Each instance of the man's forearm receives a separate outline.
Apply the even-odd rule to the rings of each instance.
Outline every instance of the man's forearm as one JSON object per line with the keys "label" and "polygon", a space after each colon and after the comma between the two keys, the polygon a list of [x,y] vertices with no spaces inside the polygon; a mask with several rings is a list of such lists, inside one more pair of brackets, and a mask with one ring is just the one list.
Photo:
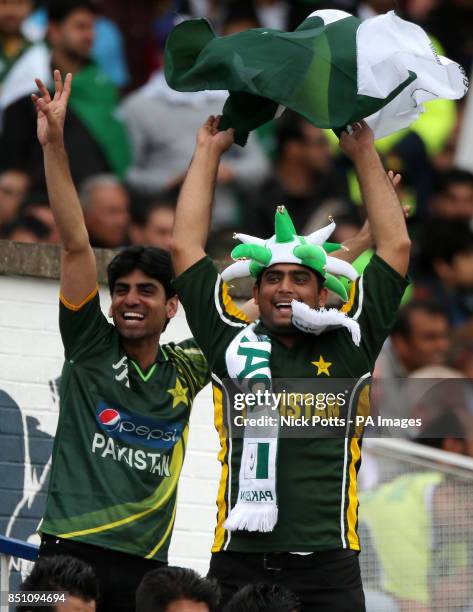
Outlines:
{"label": "man's forearm", "polygon": [[352,263],[367,250],[375,246],[370,233],[363,228],[359,233],[343,242],[340,249],[331,253],[332,256],[347,262]]}
{"label": "man's forearm", "polygon": [[403,210],[391,181],[386,173],[379,157],[374,147],[366,147],[356,156],[355,165],[363,197],[366,207],[372,235],[376,248],[377,253],[389,264],[402,274],[407,272],[409,257],[410,243]]}
{"label": "man's forearm", "polygon": [[48,145],[43,148],[46,180],[51,208],[60,234],[64,249],[68,251],[75,251],[89,246],[89,240],[79,199],[70,173],[68,157],[64,147],[56,145]]}
{"label": "man's forearm", "polygon": [[204,248],[207,240],[217,173],[220,157],[209,145],[197,146],[179,196],[174,229],[174,241],[193,242]]}
{"label": "man's forearm", "polygon": [[377,245],[398,241],[400,237],[407,234],[406,226],[403,212],[398,198],[391,181],[385,171],[377,152],[372,148],[363,151],[354,162],[369,220],[374,241]]}
{"label": "man's forearm", "polygon": [[220,154],[209,145],[205,144],[197,147],[179,195],[176,212],[171,249],[176,276],[180,274],[199,260],[205,255],[205,248],[209,230],[216,179],[220,158]]}

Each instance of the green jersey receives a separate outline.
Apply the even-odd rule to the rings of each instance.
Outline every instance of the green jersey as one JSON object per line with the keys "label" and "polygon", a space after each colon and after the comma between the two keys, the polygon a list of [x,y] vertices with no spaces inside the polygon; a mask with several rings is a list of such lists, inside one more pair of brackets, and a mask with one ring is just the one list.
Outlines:
{"label": "green jersey", "polygon": [[62,299],[60,305],[60,330],[65,349],[65,358],[60,387],[60,411],[45,515],[41,530],[46,533],[165,562],[176,511],[177,486],[185,454],[190,414],[193,398],[208,381],[208,369],[203,355],[193,340],[161,346],[155,363],[145,374],[124,352],[117,329],[107,321],[100,308],[98,292],[96,291],[81,305],[75,308]]}
{"label": "green jersey", "polygon": [[[213,553],[223,550],[256,552],[283,551],[309,552],[342,548],[360,549],[357,531],[358,500],[356,480],[360,463],[361,435],[351,426],[345,437],[327,439],[315,438],[279,438],[276,477],[278,501],[278,522],[271,533],[239,531],[230,533],[222,527],[230,510],[236,504],[239,485],[240,462],[243,440],[228,435],[229,426],[227,414],[223,407],[222,380],[228,377],[225,356],[228,345],[248,322],[230,300],[227,290],[211,260],[205,257],[175,279],[175,286],[186,311],[188,323],[209,364],[212,374],[216,427],[220,437],[221,449],[219,454],[222,470],[217,502],[218,511]],[[300,333],[293,347],[287,348],[259,324],[254,332],[270,335],[272,344],[270,366],[272,378],[301,378],[325,380],[329,377],[354,380],[350,404],[352,410],[365,415],[369,409],[369,378],[377,356],[393,322],[407,281],[375,254],[363,274],[353,286],[345,311],[359,321],[362,337],[360,347],[355,346],[348,331],[342,327],[318,336]]]}
{"label": "green jersey", "polygon": [[12,68],[20,59],[23,54],[31,47],[31,43],[25,39],[17,46],[15,42],[14,47],[10,49],[8,44],[0,44],[0,84],[3,83]]}

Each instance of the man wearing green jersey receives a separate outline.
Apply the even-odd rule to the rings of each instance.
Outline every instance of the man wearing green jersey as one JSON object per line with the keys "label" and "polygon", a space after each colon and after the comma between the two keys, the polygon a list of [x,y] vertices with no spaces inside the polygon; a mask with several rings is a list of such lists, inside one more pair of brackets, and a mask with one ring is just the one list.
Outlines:
{"label": "man wearing green jersey", "polygon": [[[220,157],[233,143],[233,130],[218,131],[218,118],[211,117],[198,133],[195,153],[179,198],[172,247],[176,288],[193,333],[207,359],[212,375],[216,422],[220,438],[222,470],[217,500],[218,514],[209,575],[218,579],[223,593],[222,605],[245,583],[280,583],[297,593],[305,611],[321,610],[361,612],[365,609],[358,559],[357,513],[358,509],[356,478],[360,464],[361,430],[355,431],[354,417],[369,410],[369,379],[374,363],[393,321],[407,282],[405,278],[409,259],[410,243],[400,202],[374,148],[372,131],[364,124],[353,126],[353,133],[342,132],[340,146],[355,164],[377,251],[361,277],[353,284],[343,312],[322,309],[327,299],[327,286],[343,295],[345,291],[333,274],[351,275],[350,270],[336,265],[322,247],[333,228],[320,230],[308,237],[299,237],[284,207],[279,207],[275,217],[276,233],[270,240],[237,234],[242,243],[232,254],[238,261],[232,267],[236,277],[248,272],[255,278],[254,297],[261,313],[259,323],[247,325],[226,309],[227,288],[205,251],[214,188]],[[278,437],[276,425],[264,441],[245,435],[243,439],[229,435],[231,413],[224,408],[225,378],[242,379],[259,370],[259,376],[268,380],[294,378],[314,381],[314,388],[331,378],[351,379],[351,392],[339,414],[347,419],[341,437]]]}
{"label": "man wearing green jersey", "polygon": [[170,254],[155,248],[131,247],[120,252],[109,265],[108,276],[112,300],[110,310],[114,325],[107,321],[100,308],[95,257],[89,241],[79,200],[70,175],[63,139],[63,127],[72,78],[68,73],[63,87],[60,73],[55,71],[55,94],[53,100],[41,82],[37,82],[42,97],[32,96],[38,112],[38,137],[43,149],[46,175],[51,207],[62,238],[60,311],[59,322],[65,353],[60,392],[60,411],[46,509],[41,529],[42,539],[40,556],[68,554],[82,559],[94,567],[100,583],[101,601],[98,610],[133,612],[136,588],[147,571],[165,564],[176,511],[177,486],[185,454],[191,405],[196,394],[208,381],[208,370],[204,357],[193,340],[160,346],[160,335],[177,310],[177,298],[171,284],[173,273]]}

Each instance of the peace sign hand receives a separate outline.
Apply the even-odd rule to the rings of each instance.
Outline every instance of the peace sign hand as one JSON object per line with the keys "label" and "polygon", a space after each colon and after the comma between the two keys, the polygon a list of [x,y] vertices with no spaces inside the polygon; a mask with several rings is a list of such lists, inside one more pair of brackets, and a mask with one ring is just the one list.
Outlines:
{"label": "peace sign hand", "polygon": [[39,90],[41,97],[33,93],[31,97],[35,105],[37,112],[37,134],[39,142],[43,148],[49,145],[63,145],[63,136],[64,124],[69,96],[70,96],[72,80],[72,74],[68,72],[63,86],[61,74],[59,70],[54,70],[54,77],[55,93],[52,99],[44,83],[39,79],[35,80]]}

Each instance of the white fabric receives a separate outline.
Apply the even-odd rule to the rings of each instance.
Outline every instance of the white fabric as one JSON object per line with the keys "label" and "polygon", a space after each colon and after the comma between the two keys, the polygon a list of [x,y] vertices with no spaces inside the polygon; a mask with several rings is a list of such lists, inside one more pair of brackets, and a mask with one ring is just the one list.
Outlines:
{"label": "white fabric", "polygon": [[[274,425],[253,426],[247,425],[244,432],[244,439],[239,476],[239,487],[237,504],[232,508],[224,524],[225,528],[231,531],[240,530],[268,532],[272,531],[277,522],[278,512],[276,490],[276,467],[279,425],[279,414],[271,405],[251,409],[247,416],[252,418],[267,417],[274,419]],[[271,382],[270,360],[271,352],[271,341],[265,336],[257,336],[253,330],[257,324],[253,323],[241,331],[232,341],[226,351],[226,368],[231,379],[240,379],[242,372],[246,370],[241,385],[243,392],[253,392],[249,382],[261,380],[265,387]],[[268,465],[268,478],[256,478],[257,462],[257,448],[260,443],[269,444]],[[251,348],[256,350],[264,356],[251,358],[251,372],[247,371],[248,361],[246,356],[239,354],[240,347]]]}
{"label": "white fabric", "polygon": [[194,92],[180,92],[170,88],[166,81],[163,70],[158,70],[151,76],[149,80],[139,91],[142,96],[147,98],[162,99],[170,103],[188,105],[200,107],[207,102],[218,101],[225,101],[228,96],[228,90],[206,90]]}
{"label": "white fabric", "polygon": [[15,63],[7,75],[1,87],[0,100],[0,110],[4,110],[10,104],[36,90],[35,78],[39,78],[48,86],[52,80],[50,63],[51,57],[51,52],[44,43],[38,43],[29,48]]}
{"label": "white fabric", "polygon": [[359,323],[355,320],[351,318],[345,313],[333,308],[327,309],[323,308],[319,309],[312,309],[305,303],[294,300],[291,302],[292,312],[292,324],[301,331],[318,335],[336,328],[345,327],[350,333],[355,346],[359,346],[361,339],[361,333]]}
{"label": "white fabric", "polygon": [[357,32],[357,58],[358,94],[383,98],[408,78],[409,70],[417,74],[417,78],[392,101],[378,112],[365,119],[373,130],[377,139],[407,127],[418,118],[424,110],[423,102],[438,98],[459,99],[467,92],[468,84],[464,71],[459,65],[446,58],[437,55],[426,33],[418,26],[398,17],[392,12],[368,19],[361,24]]}
{"label": "white fabric", "polygon": [[350,13],[340,10],[334,9],[321,9],[313,12],[308,16],[309,18],[314,17],[319,17],[323,19],[325,26],[335,22],[345,18],[352,17]]}

